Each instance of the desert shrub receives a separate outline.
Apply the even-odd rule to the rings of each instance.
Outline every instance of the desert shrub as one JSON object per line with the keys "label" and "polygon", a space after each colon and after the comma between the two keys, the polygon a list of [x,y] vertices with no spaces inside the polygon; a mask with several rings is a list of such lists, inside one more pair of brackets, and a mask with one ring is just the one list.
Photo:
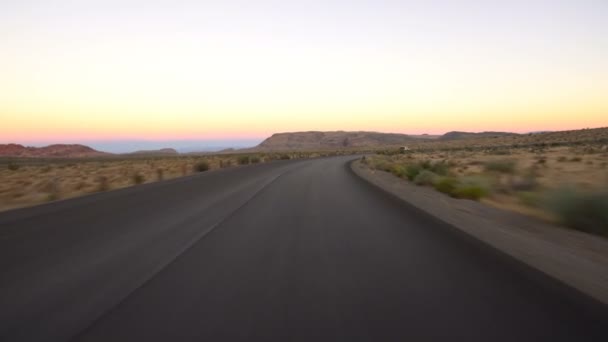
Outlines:
{"label": "desert shrub", "polygon": [[219,163],[219,167],[222,168],[226,168],[231,166],[232,165],[232,161],[229,159],[225,159],[227,160],[220,159]]}
{"label": "desert shrub", "polygon": [[10,162],[12,163],[8,163],[7,168],[11,171],[15,171],[19,169],[21,167],[18,164],[14,163]]}
{"label": "desert shrub", "polygon": [[533,207],[537,207],[541,204],[542,200],[541,196],[538,192],[526,191],[520,191],[522,192],[517,192],[517,197],[520,203],[526,206]]}
{"label": "desert shrub", "polygon": [[404,166],[396,164],[393,164],[390,168],[390,172],[396,176],[401,178],[405,178],[406,176],[406,169]]}
{"label": "desert shrub", "polygon": [[134,184],[141,184],[145,181],[145,177],[141,174],[140,173],[136,173],[132,175],[132,180]]}
{"label": "desert shrub", "polygon": [[383,159],[374,159],[373,163],[373,167],[376,169],[388,172],[391,172],[393,164],[387,160]]}
{"label": "desert shrub", "polygon": [[569,160],[572,162],[578,162],[582,161],[582,158],[580,157],[574,157]]}
{"label": "desert shrub", "polygon": [[453,197],[469,199],[474,200],[478,200],[483,197],[488,195],[491,191],[490,182],[486,179],[482,177],[475,176],[459,178],[455,188],[451,194]]}
{"label": "desert shrub", "polygon": [[157,179],[158,181],[162,181],[164,177],[164,170],[161,168],[159,168],[156,170],[157,174]]}
{"label": "desert shrub", "polygon": [[252,156],[250,159],[250,161],[253,165],[254,164],[260,163],[261,160],[260,157],[256,156]]}
{"label": "desert shrub", "polygon": [[546,208],[551,212],[566,226],[581,231],[603,235],[608,235],[608,191],[594,192],[585,192],[569,187],[562,187],[550,193],[546,197]]}
{"label": "desert shrub", "polygon": [[433,163],[428,167],[424,168],[427,169],[439,175],[447,175],[449,171],[450,164],[444,160],[444,161]]}
{"label": "desert shrub", "polygon": [[470,184],[466,185],[461,185],[457,186],[451,194],[454,197],[466,199],[477,200],[487,195],[487,190],[479,185]]}
{"label": "desert shrub", "polygon": [[411,181],[413,181],[423,169],[420,165],[415,164],[411,164],[405,167],[405,174],[407,178]]}
{"label": "desert shrub", "polygon": [[237,163],[240,165],[245,165],[249,164],[250,160],[249,156],[239,156],[237,159]]}
{"label": "desert shrub", "polygon": [[204,172],[209,170],[210,168],[209,163],[206,161],[200,161],[194,165],[194,171],[197,172]]}
{"label": "desert shrub", "polygon": [[282,160],[288,160],[292,158],[287,154],[282,154],[279,159]]}
{"label": "desert shrub", "polygon": [[532,171],[524,176],[514,176],[510,181],[510,190],[519,191],[530,191],[538,188],[539,186],[536,176]]}
{"label": "desert shrub", "polygon": [[422,170],[413,180],[416,185],[433,185],[437,179],[438,175],[428,170]]}
{"label": "desert shrub", "polygon": [[435,189],[443,193],[444,193],[448,194],[452,196],[457,188],[458,182],[455,178],[449,177],[442,177],[437,180],[434,184]]}
{"label": "desert shrub", "polygon": [[557,161],[560,162],[566,162],[567,160],[568,159],[564,156],[561,156],[557,158]]}
{"label": "desert shrub", "polygon": [[98,179],[98,184],[97,191],[99,191],[101,192],[109,190],[109,183],[107,177],[103,176],[100,176]]}
{"label": "desert shrub", "polygon": [[514,160],[500,160],[498,161],[491,161],[487,162],[484,164],[486,172],[487,171],[493,172],[508,173],[513,173],[515,170],[515,166],[516,164]]}

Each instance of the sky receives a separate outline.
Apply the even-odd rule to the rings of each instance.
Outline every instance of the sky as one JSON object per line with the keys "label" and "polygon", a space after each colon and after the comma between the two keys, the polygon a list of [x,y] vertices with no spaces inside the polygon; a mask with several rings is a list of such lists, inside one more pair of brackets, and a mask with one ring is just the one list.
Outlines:
{"label": "sky", "polygon": [[0,0],[0,143],[13,142],[36,145],[61,142],[93,143],[119,150],[179,143],[225,146],[254,144],[275,132],[318,130],[359,130],[421,134],[440,134],[451,130],[524,132],[608,126],[608,0],[550,1],[438,1],[340,1],[336,0],[278,1],[229,0],[219,1],[113,1],[57,1]]}

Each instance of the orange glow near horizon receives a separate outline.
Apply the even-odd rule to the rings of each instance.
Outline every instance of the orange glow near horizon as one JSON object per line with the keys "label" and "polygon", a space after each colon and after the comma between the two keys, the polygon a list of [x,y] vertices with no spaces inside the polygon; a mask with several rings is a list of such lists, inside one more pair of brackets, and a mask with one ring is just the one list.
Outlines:
{"label": "orange glow near horizon", "polygon": [[[546,4],[531,8],[515,5],[506,9],[483,5],[480,14],[457,9],[436,14],[436,9],[423,7],[393,8],[368,3],[345,11],[336,5],[328,9],[313,0],[312,8],[253,8],[243,3],[240,10],[213,5],[191,5],[187,8],[161,7],[144,10],[139,7],[120,8],[71,5],[61,12],[41,3],[38,10],[0,4],[0,39],[4,47],[0,61],[0,143],[36,141],[137,139],[232,139],[263,138],[277,132],[320,130],[357,130],[420,134],[440,134],[450,131],[514,131],[562,130],[608,126],[608,50],[605,43],[607,6]],[[572,27],[562,27],[543,17],[549,8],[553,16],[567,17]],[[500,15],[506,10],[521,16],[517,27]],[[336,17],[317,17],[326,10]],[[369,25],[364,32],[358,24],[363,20]]]}

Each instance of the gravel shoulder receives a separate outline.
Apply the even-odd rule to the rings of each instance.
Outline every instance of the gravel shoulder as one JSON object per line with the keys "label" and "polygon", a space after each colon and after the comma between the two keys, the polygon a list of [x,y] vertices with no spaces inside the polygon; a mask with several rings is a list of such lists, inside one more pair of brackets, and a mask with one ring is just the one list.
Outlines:
{"label": "gravel shoulder", "polygon": [[523,262],[528,265],[553,277],[608,305],[608,239],[548,224],[520,214],[491,207],[475,201],[452,198],[427,187],[418,186],[398,178],[389,173],[370,169],[359,161],[351,163],[352,170],[361,178],[408,203]]}

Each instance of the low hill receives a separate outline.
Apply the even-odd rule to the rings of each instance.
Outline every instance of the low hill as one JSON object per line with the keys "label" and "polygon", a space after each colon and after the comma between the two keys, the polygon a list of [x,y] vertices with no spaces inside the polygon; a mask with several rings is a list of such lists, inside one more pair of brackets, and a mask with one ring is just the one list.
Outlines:
{"label": "low hill", "polygon": [[257,150],[306,150],[343,149],[363,147],[394,146],[402,145],[417,139],[404,134],[369,132],[362,131],[356,132],[335,131],[331,132],[310,131],[305,132],[277,133],[266,139],[255,148]]}
{"label": "low hill", "polygon": [[501,137],[510,136],[517,136],[520,135],[516,133],[504,132],[491,132],[493,131],[485,132],[478,132],[480,133],[468,132],[453,131],[446,133],[438,138],[441,140],[457,140],[462,139],[485,138]]}
{"label": "low hill", "polygon": [[101,152],[84,145],[74,144],[56,144],[43,147],[35,147],[25,146],[18,144],[0,144],[0,156],[5,157],[15,157],[38,158],[71,158],[92,157],[109,156],[112,154]]}
{"label": "low hill", "polygon": [[163,149],[153,150],[141,150],[130,153],[125,154],[127,155],[140,156],[166,156],[177,155],[179,154],[176,149],[170,148],[161,148]]}

